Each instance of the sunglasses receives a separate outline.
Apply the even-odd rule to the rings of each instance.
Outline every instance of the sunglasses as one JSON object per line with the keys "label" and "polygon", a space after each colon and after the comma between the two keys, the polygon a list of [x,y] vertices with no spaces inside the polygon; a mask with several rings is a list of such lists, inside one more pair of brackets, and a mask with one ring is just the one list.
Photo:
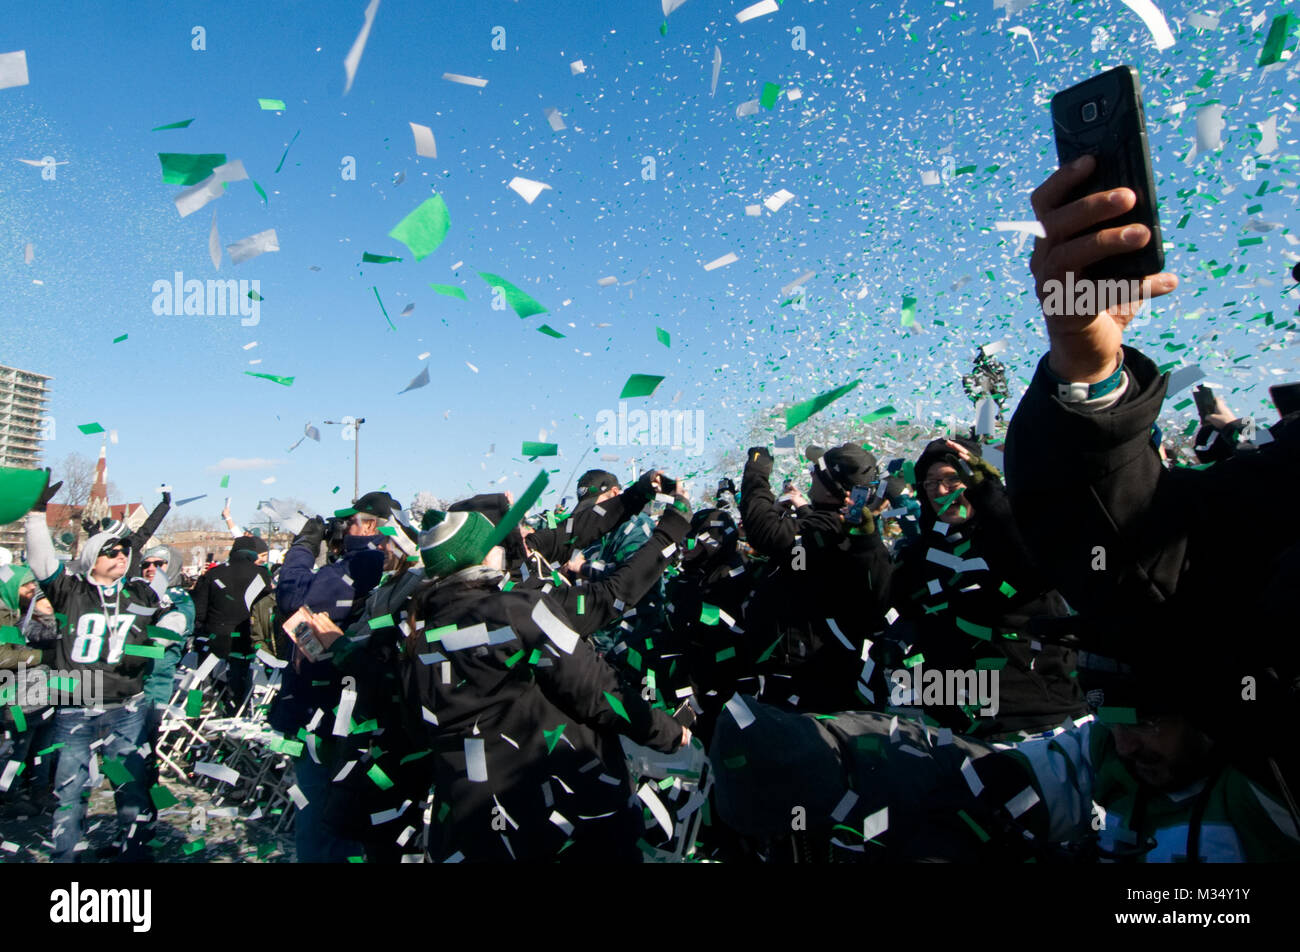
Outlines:
{"label": "sunglasses", "polygon": [[115,558],[121,555],[127,554],[128,550],[126,547],[116,546],[103,548],[99,553],[99,557],[108,558]]}
{"label": "sunglasses", "polygon": [[148,567],[161,568],[166,565],[166,561],[156,560],[149,560],[142,562],[142,567]]}

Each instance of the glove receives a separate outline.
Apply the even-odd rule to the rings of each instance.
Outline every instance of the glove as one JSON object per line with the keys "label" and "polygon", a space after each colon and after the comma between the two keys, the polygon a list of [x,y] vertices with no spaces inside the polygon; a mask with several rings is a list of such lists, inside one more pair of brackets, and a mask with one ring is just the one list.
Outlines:
{"label": "glove", "polygon": [[734,481],[730,478],[726,478],[721,481],[718,491],[718,495],[720,496],[724,493],[729,493],[733,496],[735,496],[737,491]]}
{"label": "glove", "polygon": [[59,490],[64,483],[60,481],[48,485],[48,479],[50,474],[50,470],[47,466],[46,471],[47,477],[47,486],[38,498],[32,507],[32,511],[39,512],[45,512],[50,501]]}
{"label": "glove", "polygon": [[327,528],[324,520],[319,516],[315,516],[308,520],[294,540],[293,545],[304,544],[314,553],[318,552],[321,544],[324,540]]}
{"label": "glove", "polygon": [[170,491],[165,491],[161,493],[162,497],[162,503],[165,505],[170,506],[171,502],[171,495]]}
{"label": "glove", "polygon": [[770,475],[774,462],[773,457],[766,447],[751,447],[746,454],[746,467],[752,467],[759,472]]}
{"label": "glove", "polygon": [[971,488],[977,487],[987,479],[1001,480],[1001,473],[991,463],[979,456],[973,456],[969,461],[959,460],[959,465],[963,478]]}

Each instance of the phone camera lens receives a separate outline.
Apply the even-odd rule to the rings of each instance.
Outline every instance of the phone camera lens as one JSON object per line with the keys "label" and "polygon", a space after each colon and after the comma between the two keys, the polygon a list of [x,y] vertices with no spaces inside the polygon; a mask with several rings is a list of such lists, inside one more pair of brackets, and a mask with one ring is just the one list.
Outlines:
{"label": "phone camera lens", "polygon": [[1082,105],[1081,115],[1084,122],[1092,122],[1096,120],[1098,113],[1098,108],[1096,102],[1089,102]]}

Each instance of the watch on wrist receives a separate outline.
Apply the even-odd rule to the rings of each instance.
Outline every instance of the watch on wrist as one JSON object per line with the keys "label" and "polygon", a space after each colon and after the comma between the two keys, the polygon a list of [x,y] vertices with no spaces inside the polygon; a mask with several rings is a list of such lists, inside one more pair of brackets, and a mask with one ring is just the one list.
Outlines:
{"label": "watch on wrist", "polygon": [[1095,383],[1075,382],[1066,381],[1055,374],[1047,364],[1043,364],[1048,377],[1054,386],[1055,395],[1064,403],[1078,403],[1108,395],[1118,389],[1124,380],[1124,369],[1123,356],[1121,351],[1116,370],[1108,377]]}

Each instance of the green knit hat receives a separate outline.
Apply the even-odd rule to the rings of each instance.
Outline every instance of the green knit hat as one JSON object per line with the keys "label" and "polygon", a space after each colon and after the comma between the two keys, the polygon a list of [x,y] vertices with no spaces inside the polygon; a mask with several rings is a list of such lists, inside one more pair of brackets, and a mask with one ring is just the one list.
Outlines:
{"label": "green knit hat", "polygon": [[492,522],[479,512],[446,512],[438,510],[429,510],[424,514],[419,542],[422,558],[429,577],[440,578],[481,563],[490,551],[489,542],[494,528]]}

